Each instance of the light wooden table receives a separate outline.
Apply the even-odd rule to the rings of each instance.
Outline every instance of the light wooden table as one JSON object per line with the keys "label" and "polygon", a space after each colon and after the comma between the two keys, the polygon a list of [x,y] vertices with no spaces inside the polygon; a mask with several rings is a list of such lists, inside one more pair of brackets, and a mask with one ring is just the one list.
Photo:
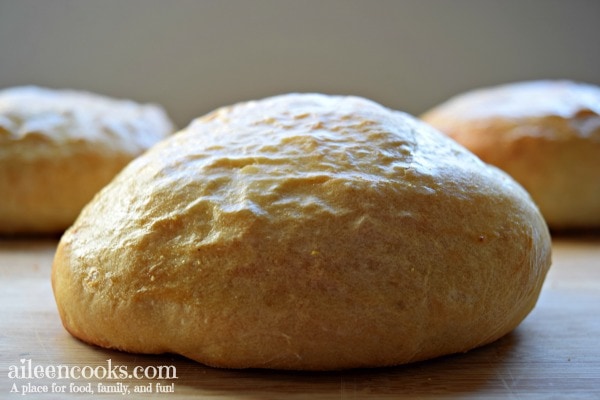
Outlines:
{"label": "light wooden table", "polygon": [[[55,240],[0,240],[0,399],[9,398],[13,383],[21,392],[21,386],[30,383],[52,391],[53,387],[64,385],[67,393],[13,394],[15,398],[20,397],[47,399],[72,397],[70,385],[83,386],[88,385],[96,392],[94,396],[79,394],[80,398],[143,398],[132,393],[126,396],[116,394],[99,396],[97,384],[110,385],[124,384],[141,388],[151,384],[154,393],[142,397],[222,399],[324,399],[420,398],[575,399],[600,399],[600,235],[594,236],[555,238],[553,248],[553,264],[537,307],[514,332],[493,344],[467,353],[401,367],[324,373],[303,373],[249,370],[222,370],[210,368],[176,356],[147,356],[127,354],[95,348],[75,340],[63,329],[56,310],[49,279],[51,264],[56,244]],[[23,367],[31,360],[32,366],[64,366],[71,368],[106,366],[109,358],[112,366],[126,366],[130,372],[137,367],[158,371],[159,366],[175,366],[177,379],[54,379],[50,378],[12,379],[9,375],[11,366]],[[167,394],[156,393],[156,383],[175,390]]]}

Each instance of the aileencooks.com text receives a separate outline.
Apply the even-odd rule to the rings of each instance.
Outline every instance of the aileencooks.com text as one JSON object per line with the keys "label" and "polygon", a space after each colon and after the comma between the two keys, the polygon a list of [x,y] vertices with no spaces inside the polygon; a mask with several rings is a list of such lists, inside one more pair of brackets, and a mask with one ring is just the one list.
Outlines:
{"label": "aileencooks.com text", "polygon": [[162,365],[156,366],[152,365],[131,367],[126,365],[117,365],[113,364],[111,359],[107,359],[105,365],[98,365],[94,366],[88,365],[83,366],[73,365],[37,365],[33,363],[31,359],[20,359],[20,365],[13,365],[9,366],[8,379],[48,379],[59,380],[63,379],[70,380],[86,379],[111,380],[123,380],[128,379],[147,380],[160,379],[165,380],[174,379],[178,379],[175,365]]}

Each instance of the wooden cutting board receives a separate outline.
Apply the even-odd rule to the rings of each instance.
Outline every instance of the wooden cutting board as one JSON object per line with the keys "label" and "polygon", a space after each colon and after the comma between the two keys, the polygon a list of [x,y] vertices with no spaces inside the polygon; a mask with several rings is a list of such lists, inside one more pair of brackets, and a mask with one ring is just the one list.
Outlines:
{"label": "wooden cutting board", "polygon": [[[172,355],[148,356],[127,354],[88,346],[71,337],[62,327],[56,310],[49,279],[53,255],[57,244],[55,240],[0,240],[0,399],[23,397],[22,390],[29,390],[29,398],[49,399],[70,397],[95,398],[145,398],[154,397],[168,399],[190,398],[213,399],[399,399],[451,398],[544,399],[600,399],[600,236],[555,237],[553,245],[553,265],[536,308],[515,331],[495,343],[467,353],[401,367],[322,373],[303,373],[253,370],[218,370]],[[105,396],[101,389],[130,391],[125,397],[115,393]],[[93,397],[77,390],[94,390]],[[134,390],[152,390],[138,396]],[[58,376],[61,367],[65,376]],[[163,379],[173,375],[177,379]],[[162,393],[160,389],[175,391]]]}

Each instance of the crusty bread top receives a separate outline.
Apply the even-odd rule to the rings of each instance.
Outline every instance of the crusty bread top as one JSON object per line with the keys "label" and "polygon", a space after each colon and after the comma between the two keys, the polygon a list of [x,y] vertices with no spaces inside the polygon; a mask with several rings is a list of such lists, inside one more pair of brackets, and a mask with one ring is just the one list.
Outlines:
{"label": "crusty bread top", "polygon": [[31,157],[40,152],[56,152],[62,145],[65,152],[67,148],[63,145],[98,147],[111,151],[127,154],[138,154],[169,134],[173,129],[172,124],[162,108],[156,105],[148,104],[143,105],[127,100],[118,100],[87,92],[70,90],[57,90],[32,86],[3,89],[0,93],[0,152],[14,152],[18,146],[28,146],[22,153],[24,157]]}
{"label": "crusty bread top", "polygon": [[[423,119],[436,125],[444,126],[463,124],[485,120],[501,120],[506,124],[519,120],[530,120],[549,119],[545,123],[552,125],[552,119],[569,119],[573,123],[578,125],[567,131],[571,135],[578,135],[582,137],[593,136],[600,139],[600,87],[589,84],[562,80],[539,80],[506,84],[493,87],[477,89],[458,95],[435,107],[424,114]],[[543,133],[551,137],[558,134],[565,135],[565,129],[559,130],[548,129]]]}
{"label": "crusty bread top", "polygon": [[[314,94],[289,94],[222,108],[192,122],[189,127],[157,145],[145,156],[133,162],[106,190],[110,192],[97,199],[84,214],[84,218],[95,219],[96,212],[103,217],[95,222],[111,230],[118,227],[121,234],[135,234],[131,228],[144,229],[148,220],[163,219],[174,213],[184,213],[183,207],[192,207],[195,202],[207,200],[219,206],[202,224],[205,229],[216,231],[214,219],[221,213],[247,213],[259,218],[298,206],[301,210],[308,204],[325,212],[346,212],[324,202],[321,183],[350,181],[376,189],[387,184],[402,191],[434,194],[438,192],[459,196],[463,193],[478,193],[491,198],[517,196],[528,206],[529,197],[510,177],[493,167],[486,165],[466,149],[404,113],[392,111],[368,100],[356,97],[339,97]],[[160,202],[146,208],[131,208],[129,202],[133,200],[143,202],[153,200],[159,196]],[[204,234],[190,226],[190,235],[196,238]],[[102,212],[103,207],[115,207],[116,213]],[[123,214],[119,214],[120,198],[124,201]],[[219,236],[231,228],[225,224]],[[97,238],[100,245],[105,238]]]}

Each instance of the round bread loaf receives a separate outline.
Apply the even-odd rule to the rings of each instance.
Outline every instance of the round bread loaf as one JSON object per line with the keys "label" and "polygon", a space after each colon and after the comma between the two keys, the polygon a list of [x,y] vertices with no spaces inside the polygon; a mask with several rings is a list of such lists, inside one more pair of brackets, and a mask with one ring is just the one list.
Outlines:
{"label": "round bread loaf", "polygon": [[479,156],[484,161],[490,163],[504,170],[525,187],[539,207],[551,229],[600,228],[600,87],[567,81],[530,81],[510,84],[476,90],[455,97],[425,113],[422,119],[444,132]]}
{"label": "round bread loaf", "polygon": [[99,346],[141,353],[175,352],[213,367],[324,370],[394,365],[464,351],[489,343],[513,330],[534,306],[550,262],[550,237],[544,221],[528,195],[514,180],[416,119],[361,98],[303,94],[290,94],[223,108],[197,120],[131,163],[89,204],[59,242],[51,279],[63,326],[77,338]]}
{"label": "round bread loaf", "polygon": [[172,132],[173,126],[162,109],[153,105],[140,105],[129,101],[115,100],[90,93],[32,87],[17,87],[0,91],[0,192],[2,196],[0,203],[0,234],[49,233],[61,232],[72,224],[84,205],[124,167],[129,161]]}

